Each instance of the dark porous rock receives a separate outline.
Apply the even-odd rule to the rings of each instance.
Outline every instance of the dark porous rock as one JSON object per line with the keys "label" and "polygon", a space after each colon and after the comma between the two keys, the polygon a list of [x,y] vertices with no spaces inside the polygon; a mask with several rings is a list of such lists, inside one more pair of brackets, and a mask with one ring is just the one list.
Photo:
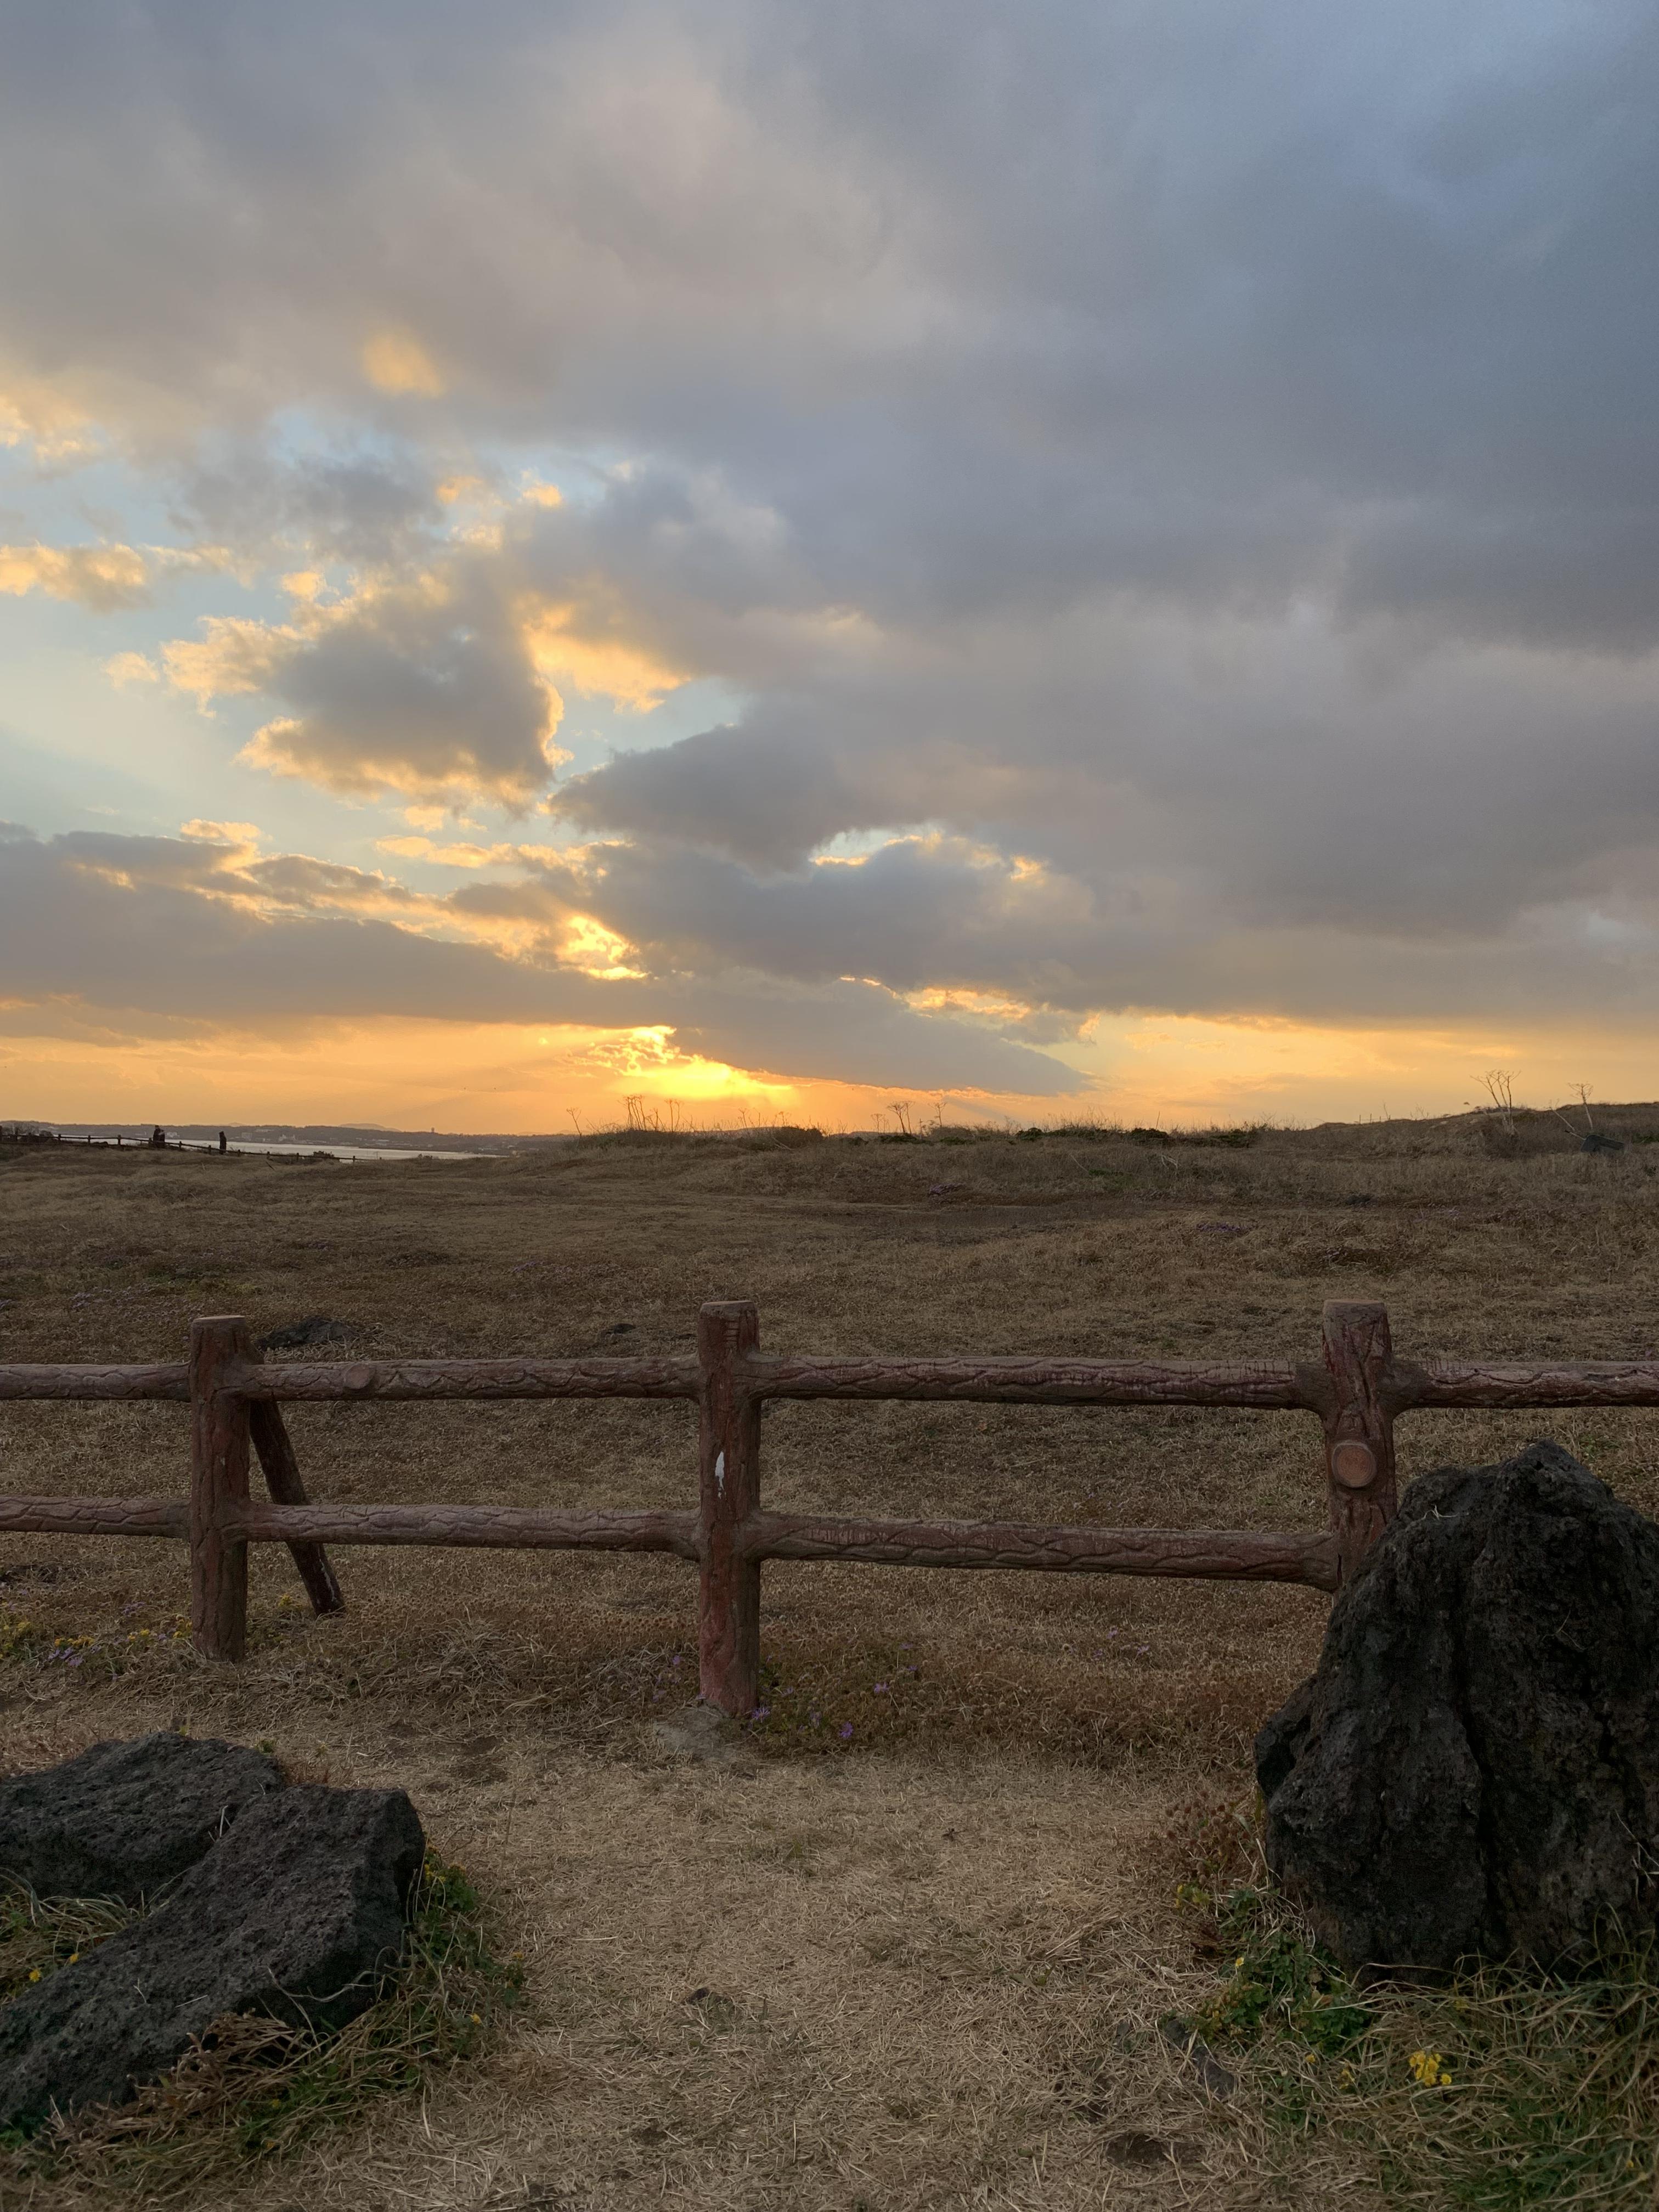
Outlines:
{"label": "dark porous rock", "polygon": [[100,1743],[65,1763],[0,1781],[0,1875],[25,1882],[40,1896],[112,1897],[135,1906],[151,1899],[194,1866],[246,1809],[286,1786],[276,1761],[259,1752],[215,1739],[198,1740],[161,1731],[132,1741]]}
{"label": "dark porous rock", "polygon": [[156,1911],[0,2009],[0,2127],[37,2124],[52,2112],[121,2100],[173,2063],[195,2038],[225,2016],[251,2011],[330,2028],[343,2025],[373,2001],[382,1977],[397,1961],[425,1844],[419,1819],[404,1792],[294,1785],[248,1811]]}
{"label": "dark porous rock", "polygon": [[1437,1472],[1410,1485],[1397,1518],[1335,1603],[1317,1672],[1261,1729],[1255,1746],[1272,1870],[1349,1965],[1445,1970],[1473,1956],[1568,1965],[1618,1928],[1637,1938],[1655,1927],[1654,1849],[1659,1843],[1659,1527],[1623,1504],[1564,1449],[1540,1442],[1498,1468]]}
{"label": "dark porous rock", "polygon": [[[345,1343],[350,1333],[346,1324],[324,1315],[314,1315],[273,1329],[258,1340],[260,1350],[294,1350],[324,1345]],[[329,1156],[312,1155],[314,1158]]]}

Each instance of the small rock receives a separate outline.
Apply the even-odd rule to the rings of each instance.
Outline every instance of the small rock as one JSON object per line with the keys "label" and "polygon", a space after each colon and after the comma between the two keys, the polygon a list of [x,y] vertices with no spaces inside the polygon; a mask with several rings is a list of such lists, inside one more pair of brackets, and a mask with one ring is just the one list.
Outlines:
{"label": "small rock", "polygon": [[1231,2099],[1239,2086],[1236,2075],[1220,2062],[1189,2022],[1172,2014],[1164,2016],[1158,2023],[1160,2036],[1170,2049],[1191,2064],[1205,2088],[1219,2100]]}
{"label": "small rock", "polygon": [[1626,1148],[1624,1141],[1604,1133],[1591,1131],[1583,1137],[1579,1150],[1584,1154],[1609,1154],[1620,1152]]}
{"label": "small rock", "polygon": [[0,1782],[0,1874],[25,1883],[40,1896],[112,1897],[135,1907],[155,1898],[197,1864],[241,1814],[287,1785],[274,1759],[217,1739],[193,1740],[175,1733],[159,1732],[131,1741],[99,1743],[68,1762]]}
{"label": "small rock", "polygon": [[1634,1940],[1656,1926],[1655,1849],[1659,1844],[1659,1527],[1624,1504],[1560,1447],[1540,1442],[1496,1468],[1442,1470],[1410,1484],[1397,1517],[1334,1604],[1317,1672],[1261,1730],[1255,1753],[1267,1808],[1269,1865],[1348,1965],[1449,1970],[1464,1958],[1527,1956],[1549,1966],[1586,1953],[1614,1921]]}
{"label": "small rock", "polygon": [[1118,2131],[1103,2140],[1102,2148],[1108,2159],[1118,2165],[1143,2167],[1165,2165],[1179,2160],[1179,2147],[1170,2140],[1136,2129]]}
{"label": "small rock", "polygon": [[76,1571],[58,1563],[25,1561],[0,1571],[0,1588],[11,1589],[30,1584],[44,1587],[56,1586],[70,1577]]}
{"label": "small rock", "polygon": [[744,1754],[735,1725],[714,1706],[700,1703],[653,1723],[653,1734],[667,1750],[708,1762],[722,1764],[734,1762]]}
{"label": "small rock", "polygon": [[736,2002],[722,1993],[707,1987],[700,1987],[690,1991],[685,2001],[688,2007],[700,2014],[703,2023],[718,2032],[729,2029],[738,2024],[741,2012]]}
{"label": "small rock", "polygon": [[91,2104],[120,2101],[173,2063],[195,2038],[224,2015],[254,2011],[331,2028],[342,2025],[373,2002],[380,1976],[396,1962],[425,1844],[419,1820],[404,1792],[295,1785],[250,1808],[156,1911],[0,2009],[0,2127],[39,2123],[54,2106],[67,2112]]}
{"label": "small rock", "polygon": [[300,1349],[324,1344],[343,1343],[349,1334],[346,1324],[325,1316],[315,1315],[272,1330],[258,1340],[262,1351]]}

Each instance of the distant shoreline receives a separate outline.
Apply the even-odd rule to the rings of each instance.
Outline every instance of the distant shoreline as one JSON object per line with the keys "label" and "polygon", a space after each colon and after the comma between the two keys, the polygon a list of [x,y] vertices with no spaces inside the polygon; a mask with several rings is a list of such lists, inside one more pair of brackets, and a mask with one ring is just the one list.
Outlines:
{"label": "distant shoreline", "polygon": [[[517,1150],[573,1142],[568,1134],[514,1134],[400,1130],[365,1126],[174,1123],[162,1124],[169,1142],[216,1147],[222,1127],[228,1148],[272,1152],[329,1151],[339,1157],[406,1158],[420,1156],[455,1158],[500,1156]],[[0,1129],[48,1133],[66,1140],[143,1146],[149,1139],[155,1122],[55,1121],[27,1116],[0,1115]]]}

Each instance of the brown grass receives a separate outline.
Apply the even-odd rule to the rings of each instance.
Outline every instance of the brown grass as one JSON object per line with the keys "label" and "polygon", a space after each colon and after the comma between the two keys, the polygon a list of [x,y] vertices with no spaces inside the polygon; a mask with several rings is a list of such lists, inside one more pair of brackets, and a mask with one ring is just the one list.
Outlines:
{"label": "brown grass", "polygon": [[[57,1757],[96,1737],[172,1722],[271,1743],[313,1774],[408,1786],[439,1849],[471,1868],[530,1961],[526,2014],[494,2050],[430,2086],[204,2203],[287,2207],[1031,2206],[1333,2200],[1329,2160],[1278,2178],[1246,2113],[1211,2101],[1155,2026],[1214,1988],[1214,1963],[1174,1906],[1173,1807],[1247,1786],[1249,1736],[1316,1656],[1325,1602],[1307,1591],[774,1564],[765,1586],[771,1714],[722,1765],[676,1755],[650,1728],[688,1698],[693,1627],[690,1571],[671,1560],[355,1550],[337,1555],[349,1612],[313,1622],[283,1554],[255,1553],[250,1662],[209,1670],[171,1632],[185,1598],[179,1546],[29,1539],[0,1541],[0,1749],[14,1766]],[[500,1162],[347,1166],[48,1150],[0,1158],[0,1346],[10,1358],[178,1358],[192,1312],[243,1311],[259,1331],[314,1311],[341,1317],[366,1352],[684,1348],[704,1297],[754,1296],[768,1346],[830,1352],[1312,1352],[1324,1297],[1384,1296],[1402,1352],[1614,1357],[1656,1349],[1659,1146],[1589,1158],[1560,1121],[1538,1117],[1515,1152],[1492,1152],[1480,1120],[1261,1133],[1250,1146],[1174,1145],[1083,1130],[1027,1140],[604,1139]],[[1306,1526],[1322,1516],[1316,1426],[1307,1416],[793,1404],[767,1413],[763,1484],[770,1504],[1163,1525]],[[299,1459],[319,1498],[682,1504],[695,1486],[689,1408],[576,1406],[291,1408]],[[0,1455],[12,1490],[178,1494],[185,1475],[179,1408],[0,1407]],[[1553,1431],[1644,1510],[1659,1498],[1659,1428],[1644,1414],[1559,1415]],[[1401,1429],[1407,1469],[1501,1455],[1540,1429],[1542,1416],[1419,1415]],[[1595,1110],[1599,1127],[1659,1132],[1659,1108]],[[34,2191],[42,2212],[94,2200],[67,2182]],[[1360,2203],[1375,2186],[1358,2151],[1340,2193]]]}

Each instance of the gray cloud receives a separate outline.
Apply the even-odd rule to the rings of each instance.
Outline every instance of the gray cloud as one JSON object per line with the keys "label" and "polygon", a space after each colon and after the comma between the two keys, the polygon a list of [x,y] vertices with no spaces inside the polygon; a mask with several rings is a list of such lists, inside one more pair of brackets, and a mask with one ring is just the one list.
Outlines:
{"label": "gray cloud", "polygon": [[376,565],[418,556],[428,549],[442,515],[432,468],[410,449],[348,438],[314,453],[286,452],[270,436],[210,435],[181,463],[173,477],[170,501],[173,524],[185,537],[236,546],[244,555],[296,566],[331,561]]}
{"label": "gray cloud", "polygon": [[[575,898],[635,945],[686,1023],[785,1041],[816,1006],[846,1058],[1018,1045],[839,981],[1008,995],[1063,1029],[1107,1006],[1419,1021],[1545,1007],[1644,1012],[1659,854],[1659,448],[1650,427],[1659,301],[1649,265],[1659,196],[1659,11],[1637,2],[1359,11],[1057,0],[1011,15],[984,0],[906,8],[503,1],[335,8],[92,4],[18,25],[0,98],[0,186],[34,216],[0,238],[0,349],[21,374],[58,377],[170,491],[183,530],[276,560],[308,550],[375,574],[348,616],[266,651],[267,763],[344,793],[477,793],[522,810],[548,789],[547,702],[521,627],[526,597],[568,606],[581,635],[718,683],[736,703],[720,725],[568,779],[554,804],[604,859],[463,889],[456,917]],[[473,451],[498,478],[570,459],[568,506],[511,514],[500,540],[441,544],[440,478]],[[319,902],[292,922],[417,967],[437,940],[392,926],[396,890],[327,882],[270,862],[264,893]],[[386,331],[418,343],[430,375],[371,391],[362,349]],[[854,871],[806,865],[837,836],[923,830]],[[511,997],[523,975],[494,952],[452,953]]]}
{"label": "gray cloud", "polygon": [[1011,1035],[1038,1043],[1075,1032],[1090,1013],[1103,1010],[1393,1024],[1420,1018],[1426,1006],[1445,1018],[1593,1023],[1659,1017],[1659,865],[1638,872],[1638,889],[1610,896],[1522,884],[1503,914],[1457,928],[1378,929],[1340,912],[1317,928],[1231,913],[1203,871],[1122,870],[1103,889],[1079,875],[1014,865],[957,839],[894,842],[858,865],[760,874],[730,860],[671,846],[619,843],[588,848],[580,866],[541,863],[526,885],[476,884],[452,896],[455,910],[504,915],[590,911],[664,970],[745,966],[801,984],[854,973],[905,994],[933,988],[990,996],[985,1016]]}
{"label": "gray cloud", "polygon": [[[481,5],[464,29],[441,8],[265,10],[159,0],[15,27],[4,161],[35,219],[13,229],[1,264],[9,349],[37,371],[70,362],[149,437],[325,392],[362,403],[357,347],[378,321],[416,331],[474,423],[679,452],[791,517],[829,593],[915,611],[1040,602],[1103,585],[1207,599],[1291,593],[1340,568],[1348,605],[1417,604],[1407,548],[1459,549],[1486,583],[1446,610],[1458,623],[1533,629],[1540,594],[1504,581],[1527,539],[1559,635],[1651,638],[1652,597],[1586,594],[1585,566],[1618,592],[1632,562],[1653,581],[1655,461],[1646,399],[1659,313],[1646,263],[1659,161],[1650,129],[1659,51],[1651,9],[1474,8],[1449,38],[1440,10],[1404,5],[1382,26],[1297,9],[1244,26],[1211,0],[1157,10],[1060,3],[1030,12],[1016,40],[994,6],[782,11],[729,1],[689,21],[673,7]],[[379,411],[406,428],[422,406],[394,397]]]}
{"label": "gray cloud", "polygon": [[12,825],[0,842],[0,940],[6,944],[12,994],[52,1018],[67,1009],[76,1021],[254,1029],[264,1023],[394,1016],[454,1021],[672,1028],[681,1048],[774,1075],[1054,1097],[1081,1087],[1071,1070],[1043,1054],[964,1023],[920,1012],[873,984],[838,982],[790,992],[766,976],[604,980],[550,962],[512,959],[487,945],[453,941],[362,913],[368,904],[409,905],[408,895],[376,875],[290,855],[255,863],[223,842],[78,832],[44,841]]}
{"label": "gray cloud", "polygon": [[258,689],[284,712],[258,733],[253,752],[262,765],[345,793],[399,792],[422,798],[488,796],[510,806],[524,807],[544,789],[550,772],[544,744],[550,734],[550,700],[532,668],[522,639],[497,598],[471,592],[441,597],[419,585],[379,592],[349,605],[335,621],[290,641],[273,636]]}

